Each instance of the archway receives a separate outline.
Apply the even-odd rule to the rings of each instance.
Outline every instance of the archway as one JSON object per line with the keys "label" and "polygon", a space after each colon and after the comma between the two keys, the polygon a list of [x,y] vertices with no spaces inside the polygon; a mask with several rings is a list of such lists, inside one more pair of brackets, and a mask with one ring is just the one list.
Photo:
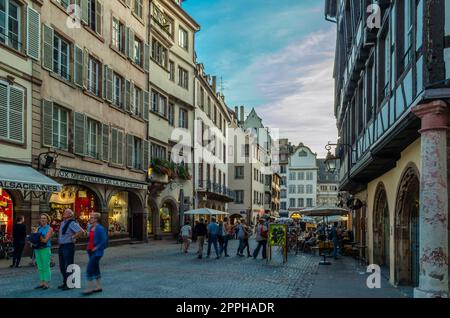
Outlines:
{"label": "archway", "polygon": [[155,199],[150,197],[148,201],[148,208],[147,229],[147,236],[151,236],[156,234],[156,229],[155,222],[159,217],[159,212],[157,203]]}
{"label": "archway", "polygon": [[108,201],[108,221],[109,235],[116,237],[128,237],[135,240],[143,240],[144,230],[144,223],[143,225],[144,213],[143,206],[141,198],[135,193],[131,191],[115,191],[110,197]]}
{"label": "archway", "polygon": [[414,164],[410,164],[405,170],[402,176],[397,194],[395,221],[396,263],[395,280],[397,285],[418,286],[419,274],[419,206],[420,184],[418,170]]}
{"label": "archway", "polygon": [[389,210],[386,192],[384,185],[380,183],[377,188],[375,198],[373,216],[373,249],[374,263],[386,270],[386,274],[389,274],[390,260],[390,231]]}
{"label": "archway", "polygon": [[175,233],[179,226],[178,212],[178,208],[175,200],[169,198],[162,201],[163,202],[159,211],[159,228],[162,233]]}

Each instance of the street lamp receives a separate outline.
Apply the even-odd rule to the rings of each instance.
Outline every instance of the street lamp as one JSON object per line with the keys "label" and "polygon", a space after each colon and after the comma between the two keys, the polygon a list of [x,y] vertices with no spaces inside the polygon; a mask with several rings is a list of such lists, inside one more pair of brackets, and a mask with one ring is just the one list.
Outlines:
{"label": "street lamp", "polygon": [[325,160],[325,164],[327,168],[327,171],[333,174],[335,173],[337,166],[337,162],[341,159],[337,157],[331,153],[331,150],[332,146],[337,146],[339,145],[335,144],[328,143],[325,147],[325,148],[328,152]]}

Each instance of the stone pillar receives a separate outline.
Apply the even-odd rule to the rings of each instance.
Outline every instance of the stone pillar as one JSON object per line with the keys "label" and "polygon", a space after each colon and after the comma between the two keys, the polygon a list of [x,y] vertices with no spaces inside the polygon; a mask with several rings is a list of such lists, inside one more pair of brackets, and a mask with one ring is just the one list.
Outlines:
{"label": "stone pillar", "polygon": [[420,185],[420,217],[419,260],[420,264],[419,285],[414,291],[414,298],[430,298],[449,297],[448,280],[448,224],[447,159],[447,135],[449,120],[449,113],[447,105],[444,101],[434,101],[429,103],[416,106],[411,111],[421,119],[421,157],[422,165]]}

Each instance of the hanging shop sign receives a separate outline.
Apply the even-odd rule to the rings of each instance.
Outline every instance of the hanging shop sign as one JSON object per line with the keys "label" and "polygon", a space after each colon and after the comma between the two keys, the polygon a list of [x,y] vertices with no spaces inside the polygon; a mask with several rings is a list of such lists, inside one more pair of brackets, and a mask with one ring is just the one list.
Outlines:
{"label": "hanging shop sign", "polygon": [[147,189],[148,185],[144,184],[131,182],[129,181],[113,179],[103,177],[95,176],[91,176],[73,172],[61,170],[56,170],[56,172],[51,176],[55,177],[73,180],[85,182],[90,183],[100,184],[118,187],[145,190]]}

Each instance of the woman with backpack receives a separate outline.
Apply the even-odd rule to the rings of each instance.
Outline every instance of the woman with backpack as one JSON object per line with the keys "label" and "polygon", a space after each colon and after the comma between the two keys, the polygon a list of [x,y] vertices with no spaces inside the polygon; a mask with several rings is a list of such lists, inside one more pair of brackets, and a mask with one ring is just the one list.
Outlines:
{"label": "woman with backpack", "polygon": [[33,233],[30,237],[30,242],[32,243],[35,255],[35,259],[37,266],[39,274],[40,284],[34,289],[43,289],[45,290],[49,288],[49,283],[51,279],[51,270],[50,266],[51,256],[51,239],[53,235],[53,230],[50,225],[50,216],[44,212],[40,217],[40,223],[36,233]]}
{"label": "woman with backpack", "polygon": [[247,249],[247,253],[248,257],[251,257],[251,255],[249,247],[249,241],[250,231],[244,219],[242,219],[240,223],[237,228],[238,228],[238,238],[240,242],[238,250],[237,255],[242,257],[245,248]]}
{"label": "woman with backpack", "polygon": [[[87,267],[87,273],[88,287],[83,293],[83,295],[90,295],[94,293],[102,292],[101,281],[100,264],[100,260],[104,254],[105,249],[107,244],[107,236],[105,228],[100,224],[101,220],[101,213],[91,213],[89,221],[88,233],[88,245],[87,249],[89,260]],[[96,284],[96,288],[93,287],[95,279]]]}
{"label": "woman with backpack", "polygon": [[258,244],[253,254],[254,259],[258,258],[259,251],[262,246],[262,255],[263,259],[267,259],[266,251],[266,247],[268,236],[268,229],[263,218],[259,218],[259,223],[256,227],[255,232],[256,236],[256,240]]}

